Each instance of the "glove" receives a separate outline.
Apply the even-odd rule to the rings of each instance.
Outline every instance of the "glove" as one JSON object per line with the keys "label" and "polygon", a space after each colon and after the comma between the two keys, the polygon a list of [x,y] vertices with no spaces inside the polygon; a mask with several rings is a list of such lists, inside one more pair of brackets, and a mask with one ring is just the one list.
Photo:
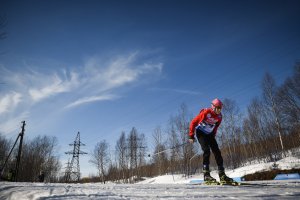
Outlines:
{"label": "glove", "polygon": [[194,135],[193,136],[189,136],[189,141],[190,143],[194,143],[195,140]]}

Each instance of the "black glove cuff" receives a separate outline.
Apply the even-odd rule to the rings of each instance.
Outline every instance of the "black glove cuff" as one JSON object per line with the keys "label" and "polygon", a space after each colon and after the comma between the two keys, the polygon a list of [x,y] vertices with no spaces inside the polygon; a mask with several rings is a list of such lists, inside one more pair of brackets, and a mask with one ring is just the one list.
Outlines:
{"label": "black glove cuff", "polygon": [[195,139],[194,135],[192,136],[189,135],[189,139],[193,139],[194,140]]}

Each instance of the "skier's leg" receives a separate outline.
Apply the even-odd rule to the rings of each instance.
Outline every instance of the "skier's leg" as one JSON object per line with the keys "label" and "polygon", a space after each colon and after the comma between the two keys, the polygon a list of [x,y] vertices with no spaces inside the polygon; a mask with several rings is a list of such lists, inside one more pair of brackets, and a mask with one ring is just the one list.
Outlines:
{"label": "skier's leg", "polygon": [[203,152],[203,170],[209,170],[210,158],[210,151],[209,140],[206,134],[201,132],[202,131],[197,131],[196,134],[197,138]]}
{"label": "skier's leg", "polygon": [[223,160],[220,149],[219,148],[218,144],[214,136],[212,135],[211,134],[209,138],[210,142],[210,146],[215,158],[219,170],[224,170],[223,164]]}
{"label": "skier's leg", "polygon": [[216,181],[216,179],[212,177],[211,177],[209,168],[210,160],[210,145],[208,137],[205,133],[203,133],[200,131],[199,130],[196,134],[198,141],[199,142],[201,147],[203,151],[203,165],[204,181],[208,183],[215,183]]}
{"label": "skier's leg", "polygon": [[210,141],[211,148],[215,158],[216,162],[218,166],[219,177],[221,182],[226,183],[233,182],[233,179],[229,178],[225,173],[225,170],[223,164],[223,160],[220,149],[219,148],[216,140],[214,136],[211,136]]}

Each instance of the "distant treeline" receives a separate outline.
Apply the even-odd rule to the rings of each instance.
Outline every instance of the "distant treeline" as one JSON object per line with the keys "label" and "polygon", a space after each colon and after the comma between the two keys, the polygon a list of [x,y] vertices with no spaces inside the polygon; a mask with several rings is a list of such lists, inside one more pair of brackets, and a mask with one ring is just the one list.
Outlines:
{"label": "distant treeline", "polygon": [[[41,181],[42,176],[43,181],[52,182],[58,181],[58,176],[61,165],[58,157],[56,152],[56,148],[58,144],[55,137],[42,136],[38,136],[31,140],[27,140],[23,141],[22,153],[21,156],[20,165],[18,173],[18,181],[35,182]],[[0,169],[2,172],[0,180],[13,181],[15,180],[15,173],[16,159],[18,151],[18,148],[15,148],[6,165],[3,170],[5,160],[8,156],[9,152],[12,148],[13,144],[12,140],[8,140],[4,137],[0,135]]]}
{"label": "distant treeline", "polygon": [[[293,74],[280,85],[276,85],[273,77],[269,74],[264,75],[261,86],[262,90],[261,96],[255,97],[248,106],[246,112],[241,112],[237,102],[231,99],[224,99],[223,117],[223,121],[217,133],[217,138],[223,155],[226,168],[236,168],[252,162],[260,162],[275,161],[283,157],[287,154],[300,147],[300,63],[295,63]],[[163,128],[158,127],[153,130],[151,147],[155,150],[148,155],[149,147],[145,135],[139,132],[135,127],[127,134],[123,131],[117,140],[114,149],[110,150],[108,143],[104,140],[98,142],[91,156],[90,163],[96,167],[98,174],[94,177],[84,178],[81,182],[103,182],[112,181],[122,183],[132,183],[140,180],[144,177],[151,177],[164,174],[183,174],[188,175],[201,172],[202,154],[198,143],[188,144],[189,123],[194,116],[189,113],[186,105],[182,104],[175,116],[171,116],[167,126]],[[41,171],[45,172],[46,181],[57,181],[64,180],[59,174],[60,165],[54,150],[57,145],[55,138],[45,137],[36,138],[26,143],[22,157],[22,168],[20,172],[22,181],[36,181]],[[0,166],[2,166],[12,144],[0,135]],[[10,167],[7,167],[4,171],[3,176],[7,177]],[[10,159],[10,166],[14,164],[15,156]],[[216,167],[212,157],[211,168]]]}

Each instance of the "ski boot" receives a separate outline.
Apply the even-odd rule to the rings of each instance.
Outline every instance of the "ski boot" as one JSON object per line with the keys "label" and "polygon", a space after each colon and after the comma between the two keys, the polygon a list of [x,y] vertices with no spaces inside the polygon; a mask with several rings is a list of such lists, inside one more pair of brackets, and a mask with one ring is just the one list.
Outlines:
{"label": "ski boot", "polygon": [[204,171],[204,184],[207,185],[219,185],[219,183],[216,179],[211,176],[209,171]]}
{"label": "ski boot", "polygon": [[231,178],[226,175],[224,171],[219,171],[220,184],[223,185],[239,185],[239,183],[235,181]]}

